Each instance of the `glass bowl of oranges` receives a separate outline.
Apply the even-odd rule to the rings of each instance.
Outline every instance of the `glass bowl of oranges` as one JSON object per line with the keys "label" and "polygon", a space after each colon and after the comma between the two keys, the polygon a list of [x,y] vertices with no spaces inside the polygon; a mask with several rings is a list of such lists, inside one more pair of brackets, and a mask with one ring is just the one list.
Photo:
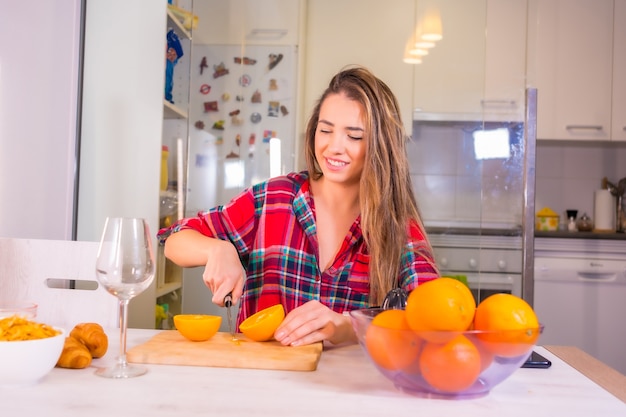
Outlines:
{"label": "glass bowl of oranges", "polygon": [[444,277],[422,284],[410,293],[405,310],[373,308],[350,311],[352,323],[361,346],[376,368],[399,389],[414,395],[432,398],[464,399],[481,397],[510,376],[527,360],[543,329],[530,305],[517,296],[505,293],[490,295],[477,305],[467,285],[455,279]]}

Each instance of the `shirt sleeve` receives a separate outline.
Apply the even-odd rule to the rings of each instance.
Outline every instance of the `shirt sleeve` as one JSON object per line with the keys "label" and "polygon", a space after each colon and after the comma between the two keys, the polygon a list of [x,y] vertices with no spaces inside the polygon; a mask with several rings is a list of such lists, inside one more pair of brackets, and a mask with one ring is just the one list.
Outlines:
{"label": "shirt sleeve", "polygon": [[423,283],[439,277],[439,273],[431,247],[424,234],[416,224],[411,224],[406,250],[402,257],[402,267],[399,278],[400,286],[409,292],[419,285]]}

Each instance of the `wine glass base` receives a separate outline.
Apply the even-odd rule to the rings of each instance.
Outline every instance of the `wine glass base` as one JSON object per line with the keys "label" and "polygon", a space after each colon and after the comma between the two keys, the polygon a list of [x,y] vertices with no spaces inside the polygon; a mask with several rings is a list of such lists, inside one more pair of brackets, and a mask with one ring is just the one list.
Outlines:
{"label": "wine glass base", "polygon": [[123,379],[135,377],[143,375],[147,372],[147,368],[142,366],[132,365],[121,365],[117,365],[112,367],[106,368],[99,368],[95,373],[96,375],[107,378],[119,379]]}

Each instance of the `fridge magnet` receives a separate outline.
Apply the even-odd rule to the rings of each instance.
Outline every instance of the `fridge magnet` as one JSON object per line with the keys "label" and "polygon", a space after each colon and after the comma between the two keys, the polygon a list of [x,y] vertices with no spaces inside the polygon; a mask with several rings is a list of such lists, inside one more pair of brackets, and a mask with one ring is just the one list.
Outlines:
{"label": "fridge magnet", "polygon": [[262,119],[261,113],[255,112],[251,114],[250,118],[251,122],[255,124],[259,123]]}
{"label": "fridge magnet", "polygon": [[239,134],[237,134],[235,138],[235,143],[237,147],[239,147],[241,143],[241,135]]}
{"label": "fridge magnet", "polygon": [[249,145],[254,145],[256,140],[256,136],[255,133],[251,133],[248,141]]}
{"label": "fridge magnet", "polygon": [[228,74],[230,72],[229,71],[225,66],[223,62],[218,65],[214,65],[213,67],[214,69],[213,78],[218,78]]}
{"label": "fridge magnet", "polygon": [[277,66],[281,61],[283,58],[283,54],[270,54],[269,57],[269,63],[268,67],[270,71],[271,70]]}
{"label": "fridge magnet", "polygon": [[206,57],[203,57],[200,64],[200,74],[202,75],[205,68],[208,68],[207,60]]}
{"label": "fridge magnet", "polygon": [[234,57],[234,62],[237,64],[249,65],[253,65],[257,63],[256,59],[254,59],[246,57],[240,58],[242,57]]}
{"label": "fridge magnet", "polygon": [[239,158],[239,154],[236,153],[231,150],[232,151],[228,154],[227,154],[225,158],[228,159],[232,159]]}
{"label": "fridge magnet", "polygon": [[223,93],[221,97],[223,102],[224,100],[225,102],[230,100],[230,94],[228,93]]}
{"label": "fridge magnet", "polygon": [[243,95],[237,95],[236,97],[236,101],[241,102],[243,102],[245,100]]}
{"label": "fridge magnet", "polygon": [[268,106],[268,117],[278,117],[279,115],[279,111],[280,103],[277,101],[269,101]]}
{"label": "fridge magnet", "polygon": [[289,112],[286,106],[282,105],[280,106],[280,110],[283,116],[285,116],[289,114]]}
{"label": "fridge magnet", "polygon": [[229,116],[235,116],[239,114],[240,114],[240,109],[235,109],[237,110],[234,110],[230,112],[229,111]]}
{"label": "fridge magnet", "polygon": [[199,91],[200,91],[200,93],[204,95],[209,94],[211,90],[211,86],[207,84],[202,84]]}
{"label": "fridge magnet", "polygon": [[172,93],[174,68],[177,64],[179,59],[183,56],[183,52],[182,45],[178,37],[174,31],[170,29],[166,36],[167,41],[166,60],[166,66],[165,99],[171,103],[174,104]]}
{"label": "fridge magnet", "polygon": [[277,135],[276,131],[268,130],[264,130],[263,133],[263,137],[262,142],[265,143],[269,143],[270,139],[274,137],[277,137]]}
{"label": "fridge magnet", "polygon": [[214,112],[219,111],[218,106],[218,102],[216,101],[212,101],[208,102],[204,102],[204,112]]}
{"label": "fridge magnet", "polygon": [[224,120],[219,120],[215,122],[214,123],[212,126],[213,129],[220,130],[224,130]]}
{"label": "fridge magnet", "polygon": [[252,94],[251,101],[253,103],[261,103],[262,99],[262,98],[261,94],[259,90],[257,90]]}
{"label": "fridge magnet", "polygon": [[270,79],[269,82],[269,89],[270,91],[274,91],[278,90],[278,85],[276,79]]}
{"label": "fridge magnet", "polygon": [[195,122],[194,126],[199,130],[203,130],[205,126],[204,122],[200,120],[199,120]]}
{"label": "fridge magnet", "polygon": [[220,136],[218,137],[217,137],[215,142],[217,146],[218,145],[222,145],[223,143],[223,138],[224,137]]}
{"label": "fridge magnet", "polygon": [[248,74],[244,74],[239,78],[239,82],[240,86],[245,87],[249,86],[251,83],[251,78]]}

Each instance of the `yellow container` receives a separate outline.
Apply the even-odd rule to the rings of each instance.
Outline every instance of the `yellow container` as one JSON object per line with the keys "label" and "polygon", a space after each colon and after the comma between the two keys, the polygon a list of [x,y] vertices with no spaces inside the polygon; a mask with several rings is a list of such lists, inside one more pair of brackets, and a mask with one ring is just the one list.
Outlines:
{"label": "yellow container", "polygon": [[536,220],[535,229],[538,231],[557,231],[559,224],[560,220],[560,216],[555,212],[549,208],[544,208],[536,213]]}
{"label": "yellow container", "polygon": [[164,191],[167,190],[169,178],[168,173],[168,164],[169,150],[167,146],[163,145],[162,148],[161,172],[160,179],[160,190]]}

